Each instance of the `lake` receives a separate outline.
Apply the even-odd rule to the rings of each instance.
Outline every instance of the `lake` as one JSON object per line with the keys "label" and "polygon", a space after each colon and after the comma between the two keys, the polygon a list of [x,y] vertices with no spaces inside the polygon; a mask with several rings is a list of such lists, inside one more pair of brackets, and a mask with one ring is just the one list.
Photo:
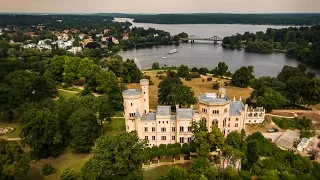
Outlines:
{"label": "lake", "polygon": [[[125,59],[136,59],[139,68],[144,69],[151,68],[152,62],[158,62],[162,65],[173,66],[179,66],[182,64],[188,65],[189,68],[196,67],[206,67],[210,70],[217,66],[220,61],[226,62],[229,67],[229,69],[232,73],[242,66],[254,65],[254,73],[256,77],[267,76],[276,76],[284,65],[297,66],[300,62],[281,53],[272,53],[268,54],[260,53],[246,52],[243,50],[233,50],[225,49],[218,45],[213,44],[212,42],[197,41],[193,44],[189,43],[182,43],[177,46],[155,46],[151,48],[127,50],[128,51],[121,51],[120,54]],[[258,31],[265,31],[269,28],[283,28],[289,26],[259,25],[227,24],[199,24],[193,25],[191,24],[177,25],[142,23],[134,23],[133,19],[125,18],[115,18],[115,21],[122,22],[128,21],[137,27],[161,29],[170,32],[172,36],[181,32],[185,32],[189,35],[194,35],[198,37],[210,37],[215,36],[223,37],[239,33],[243,34],[247,31],[254,33]],[[320,77],[320,68],[307,65],[309,70],[315,72],[317,77]],[[167,55],[167,59],[162,59],[162,57],[166,55],[171,49],[178,49],[177,53],[171,55]]]}

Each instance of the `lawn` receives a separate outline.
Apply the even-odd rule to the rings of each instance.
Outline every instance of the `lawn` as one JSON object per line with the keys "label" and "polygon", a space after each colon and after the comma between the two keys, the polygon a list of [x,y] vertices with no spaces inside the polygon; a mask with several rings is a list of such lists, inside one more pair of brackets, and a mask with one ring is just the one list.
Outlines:
{"label": "lawn", "polygon": [[[166,174],[171,167],[174,167],[172,166],[161,166],[153,169],[147,170],[144,171],[144,176],[143,174],[144,178],[142,179],[147,180],[155,180],[161,176]],[[179,166],[185,168],[183,169],[187,169],[188,168],[190,164],[188,163],[186,164],[178,164],[174,166]]]}
{"label": "lawn", "polygon": [[104,124],[104,129],[105,133],[109,133],[123,131],[125,130],[125,122],[124,118],[112,118],[110,122],[106,124]]}
{"label": "lawn", "polygon": [[19,138],[19,136],[21,131],[21,127],[20,129],[19,123],[9,123],[1,122],[0,120],[0,127],[12,127],[16,129],[11,133],[6,135],[0,136],[0,138],[6,139],[15,138]]}
{"label": "lawn", "polygon": [[[92,154],[79,154],[73,153],[71,149],[66,149],[61,155],[56,158],[52,158],[52,157],[46,159],[42,159],[38,161],[31,162],[30,164],[30,168],[27,174],[21,179],[24,180],[43,180],[41,179],[50,180],[55,180],[60,179],[60,173],[65,169],[70,167],[75,170],[76,173],[79,173],[84,163],[90,158]],[[56,171],[54,174],[47,176],[43,176],[41,172],[41,168],[45,163],[49,163],[55,167]]]}
{"label": "lawn", "polygon": [[[212,89],[213,83],[215,83],[219,79],[214,77],[212,81],[207,81],[207,77],[210,77],[208,76],[203,76],[200,78],[196,78],[191,81],[186,81],[182,78],[182,82],[188,86],[191,87],[194,92],[196,97],[200,95],[200,94],[213,92],[217,93],[219,91],[217,90]],[[155,110],[157,105],[158,105],[158,96],[157,98],[158,90],[158,86],[161,81],[156,75],[160,76],[158,75],[156,71],[145,71],[144,74],[150,76],[151,80],[154,84],[149,86],[149,97],[150,109],[151,109]],[[227,86],[227,87],[224,86],[224,82],[228,80],[221,80],[221,85],[226,88],[227,92],[227,95],[232,99],[233,99],[234,95],[238,101],[241,95],[243,102],[246,98],[250,97],[250,93],[254,90],[250,88],[243,88]],[[128,84],[128,89],[140,89],[140,84],[136,83],[130,83],[132,84]],[[162,75],[166,76],[165,72]],[[201,81],[204,80],[204,82]]]}
{"label": "lawn", "polygon": [[61,96],[65,98],[75,97],[78,93],[74,93],[60,90],[58,90],[59,94],[59,96]]}

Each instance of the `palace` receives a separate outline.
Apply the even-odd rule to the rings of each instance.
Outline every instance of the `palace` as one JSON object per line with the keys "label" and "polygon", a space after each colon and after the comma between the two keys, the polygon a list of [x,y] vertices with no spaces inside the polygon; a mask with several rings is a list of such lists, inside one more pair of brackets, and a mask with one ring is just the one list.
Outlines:
{"label": "palace", "polygon": [[194,110],[192,105],[188,108],[180,108],[176,105],[176,113],[171,113],[171,106],[157,106],[156,112],[150,112],[149,105],[149,80],[145,79],[140,80],[141,89],[130,89],[123,91],[124,105],[124,112],[126,131],[137,131],[139,138],[148,140],[150,146],[164,144],[172,144],[177,142],[182,143],[190,142],[192,138],[191,125],[191,121],[203,121],[210,131],[212,125],[217,125],[218,127],[225,136],[232,131],[240,131],[245,128],[246,124],[260,123],[264,122],[265,112],[264,108],[260,107],[253,109],[249,109],[248,105],[244,105],[241,100],[231,99],[226,95],[226,88],[220,88],[218,93],[207,93],[203,94],[198,97],[198,111]]}

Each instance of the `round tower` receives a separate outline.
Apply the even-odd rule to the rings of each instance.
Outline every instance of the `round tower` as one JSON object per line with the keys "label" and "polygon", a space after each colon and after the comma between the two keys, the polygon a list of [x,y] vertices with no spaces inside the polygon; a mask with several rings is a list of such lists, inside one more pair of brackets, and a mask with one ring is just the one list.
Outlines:
{"label": "round tower", "polygon": [[143,113],[149,113],[149,80],[147,79],[141,79],[140,82],[142,93],[142,103]]}
{"label": "round tower", "polygon": [[140,117],[141,111],[141,107],[142,91],[137,89],[129,89],[124,91],[123,90],[122,97],[123,95],[124,114],[126,126],[126,130],[129,132],[136,130],[137,128],[135,124],[135,120],[138,114]]}
{"label": "round tower", "polygon": [[219,87],[219,94],[220,98],[225,98],[226,94],[226,89],[221,87],[220,89]]}

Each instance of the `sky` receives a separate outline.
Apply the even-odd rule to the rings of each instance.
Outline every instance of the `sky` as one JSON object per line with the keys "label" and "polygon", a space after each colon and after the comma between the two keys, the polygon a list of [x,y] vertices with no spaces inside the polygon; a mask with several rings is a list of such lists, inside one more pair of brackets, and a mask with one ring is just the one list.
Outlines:
{"label": "sky", "polygon": [[309,12],[316,13],[320,13],[320,0],[0,0],[0,12],[4,13],[9,12],[38,13],[112,13],[116,12],[127,13],[153,13],[151,14],[160,13],[217,13],[221,12],[226,13],[304,13]]}

